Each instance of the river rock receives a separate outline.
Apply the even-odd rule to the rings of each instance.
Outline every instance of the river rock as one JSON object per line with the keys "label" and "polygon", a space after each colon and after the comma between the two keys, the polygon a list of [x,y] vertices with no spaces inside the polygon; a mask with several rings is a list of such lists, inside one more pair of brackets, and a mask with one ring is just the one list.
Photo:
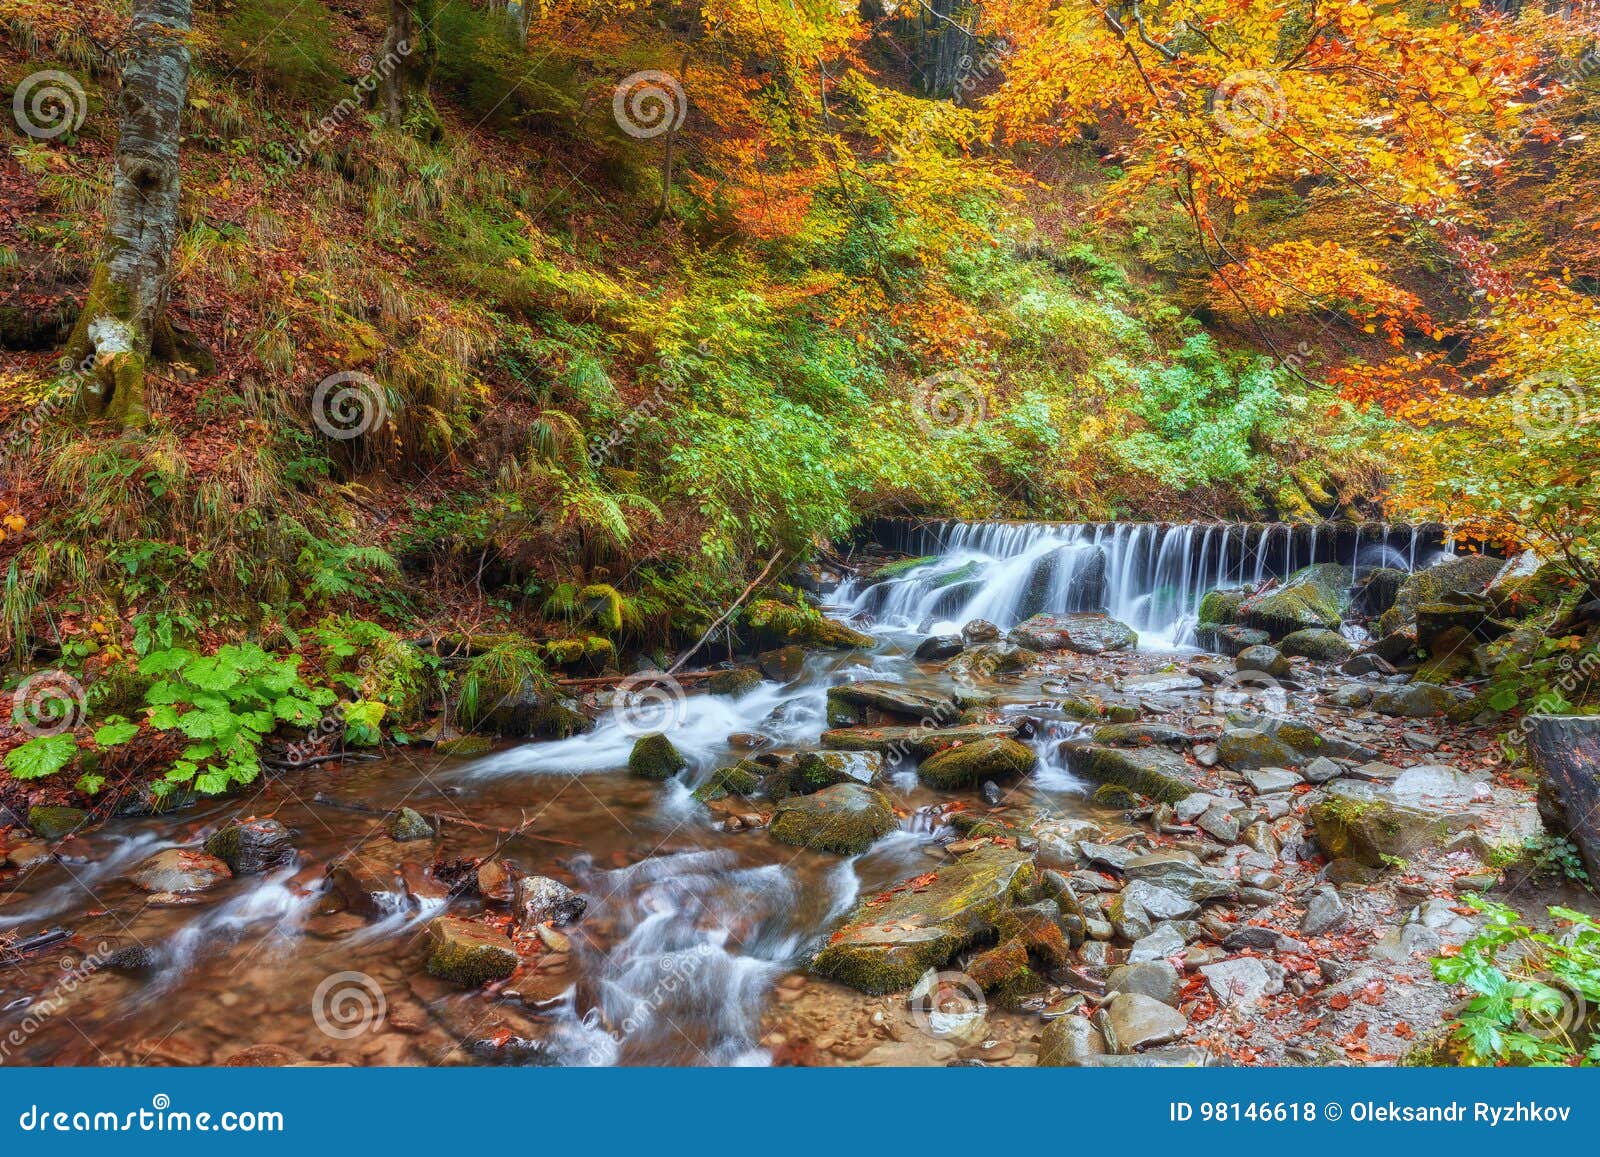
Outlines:
{"label": "river rock", "polygon": [[28,826],[34,833],[47,842],[59,840],[85,826],[89,820],[89,814],[81,809],[66,806],[34,805],[28,810]]}
{"label": "river rock", "polygon": [[1397,590],[1393,605],[1380,616],[1379,625],[1384,634],[1395,632],[1415,622],[1418,607],[1425,603],[1454,601],[1451,596],[1478,596],[1483,594],[1489,584],[1498,574],[1503,564],[1500,560],[1477,555],[1468,555],[1448,559],[1408,576]]}
{"label": "river rock", "polygon": [[767,678],[780,683],[788,683],[798,678],[804,670],[807,651],[799,645],[789,645],[762,652],[757,656],[757,662],[763,675]]}
{"label": "river rock", "polygon": [[369,918],[376,918],[400,910],[404,903],[405,891],[398,867],[363,851],[349,853],[330,865],[328,871],[330,886],[344,901],[350,911]]}
{"label": "river rock", "polygon": [[235,875],[257,874],[296,863],[298,858],[289,829],[276,819],[264,818],[232,823],[215,833],[205,843],[206,850],[227,864]]}
{"label": "river rock", "polygon": [[635,742],[628,761],[629,773],[636,777],[653,780],[668,780],[689,766],[688,762],[677,750],[664,733],[652,733],[641,737]]}
{"label": "river rock", "polygon": [[1081,744],[1068,740],[1057,750],[1073,773],[1101,784],[1115,784],[1157,801],[1175,803],[1195,791],[1194,771],[1181,756],[1161,748],[1122,748]]}
{"label": "river rock", "polygon": [[1344,565],[1329,563],[1309,566],[1294,573],[1281,586],[1247,599],[1238,610],[1237,621],[1244,626],[1265,631],[1274,639],[1280,639],[1297,631],[1318,628],[1336,630],[1349,603],[1350,569]]}
{"label": "river rock", "polygon": [[1371,709],[1383,715],[1414,718],[1429,717],[1445,715],[1460,702],[1457,696],[1445,688],[1427,683],[1412,683],[1397,687],[1388,687],[1375,691],[1371,701]]}
{"label": "river rock", "polygon": [[881,793],[857,783],[842,783],[811,794],[789,798],[779,803],[769,826],[771,836],[782,843],[846,855],[857,855],[897,825],[892,803]]}
{"label": "river rock", "polygon": [[1243,588],[1218,588],[1209,591],[1202,597],[1197,609],[1197,623],[1201,628],[1228,625],[1235,622],[1239,611],[1250,592]]}
{"label": "river rock", "polygon": [[976,786],[986,780],[1014,778],[1031,770],[1038,761],[1032,749],[1009,737],[990,737],[948,748],[922,761],[918,768],[918,775],[928,785],[943,791]]}
{"label": "river rock", "polygon": [[1197,827],[1220,842],[1226,844],[1231,844],[1238,839],[1241,828],[1240,820],[1228,808],[1213,804],[1194,821]]}
{"label": "river rock", "polygon": [[1127,964],[1113,969],[1107,979],[1107,991],[1138,993],[1152,998],[1174,1008],[1178,1007],[1181,991],[1181,983],[1177,969],[1166,959]]}
{"label": "river rock", "polygon": [[1218,754],[1223,763],[1237,771],[1252,770],[1267,767],[1279,767],[1299,761],[1297,752],[1285,742],[1261,730],[1252,728],[1230,728],[1222,732],[1217,741]]}
{"label": "river rock", "polygon": [[519,928],[526,930],[541,924],[563,926],[578,922],[588,905],[586,898],[560,882],[546,876],[523,876],[516,881],[513,898],[513,908]]}
{"label": "river rock", "polygon": [[1204,867],[1176,853],[1170,852],[1155,852],[1133,858],[1125,862],[1123,870],[1127,880],[1147,882],[1196,902],[1231,897],[1237,891],[1234,882],[1219,872]]}
{"label": "river rock", "polygon": [[1265,962],[1257,958],[1241,956],[1202,966],[1199,970],[1218,1003],[1240,1011],[1247,1011],[1255,1007],[1265,996],[1274,995],[1282,991],[1284,975],[1282,967],[1273,962]]}
{"label": "river rock", "polygon": [[1129,963],[1137,963],[1166,959],[1183,951],[1187,942],[1181,932],[1173,924],[1165,923],[1156,927],[1146,936],[1136,941],[1129,950]]}
{"label": "river rock", "polygon": [[920,642],[914,652],[914,658],[924,661],[936,661],[948,659],[960,654],[965,649],[966,643],[961,634],[941,634],[927,637]]}
{"label": "river rock", "polygon": [[1016,726],[1008,724],[974,724],[948,728],[931,728],[919,726],[898,726],[837,728],[822,732],[821,743],[824,748],[846,751],[873,751],[895,759],[908,754],[917,759],[925,758],[947,748],[986,738],[1015,735]]}
{"label": "river rock", "polygon": [[1276,767],[1269,767],[1244,771],[1244,778],[1253,791],[1260,795],[1287,791],[1305,782],[1301,775],[1293,771]]}
{"label": "river rock", "polygon": [[1600,715],[1558,716],[1530,714],[1529,748],[1532,764],[1540,774],[1538,807],[1548,828],[1571,839],[1578,849],[1592,879],[1600,879]]}
{"label": "river rock", "polygon": [[1367,706],[1371,701],[1374,691],[1371,686],[1359,683],[1349,683],[1336,688],[1327,694],[1327,701],[1334,706],[1349,708],[1359,708]]}
{"label": "river rock", "polygon": [[1355,651],[1355,646],[1336,630],[1312,628],[1293,632],[1280,639],[1279,648],[1283,655],[1301,657],[1320,662],[1335,663],[1349,658]]}
{"label": "river rock", "polygon": [[1144,880],[1134,880],[1129,882],[1118,897],[1124,905],[1132,903],[1137,905],[1157,921],[1186,918],[1199,911],[1199,904],[1182,894]]}
{"label": "river rock", "polygon": [[1142,722],[1105,724],[1096,728],[1092,735],[1093,742],[1102,745],[1132,747],[1158,745],[1180,750],[1189,742],[1190,736],[1180,728],[1160,722],[1146,721]]}
{"label": "river rock", "polygon": [[707,681],[707,688],[710,694],[740,697],[758,688],[764,680],[762,674],[758,669],[747,667],[738,667],[733,669],[715,672]]}
{"label": "river rock", "polygon": [[1080,1067],[1092,1063],[1107,1052],[1104,1039],[1088,1018],[1078,1015],[1066,1015],[1047,1022],[1040,1035],[1037,1064],[1041,1067]]}
{"label": "river rock", "polygon": [[955,673],[969,681],[980,679],[990,679],[997,675],[1028,670],[1038,658],[1038,652],[1006,642],[978,645],[967,649],[954,666]]}
{"label": "river rock", "polygon": [[409,807],[402,807],[394,815],[390,822],[388,831],[392,839],[403,842],[432,838],[435,833],[431,823],[418,812]]}
{"label": "river rock", "polygon": [[[710,803],[732,796],[749,797],[760,789],[766,770],[762,765],[751,760],[741,760],[736,764],[718,769],[692,793],[696,800],[703,803]],[[791,768],[790,779],[794,778],[795,771]]]}
{"label": "river rock", "polygon": [[953,697],[940,693],[920,691],[899,683],[875,680],[838,684],[827,691],[830,708],[830,722],[833,717],[831,708],[836,703],[848,709],[871,709],[888,715],[914,719],[947,720],[953,722],[960,713]]}
{"label": "river rock", "polygon": [[862,902],[812,963],[814,971],[863,991],[878,994],[908,988],[929,968],[942,966],[959,951],[992,932],[1001,914],[1033,878],[1032,860],[1016,850],[989,844],[942,867],[920,889],[898,888]]}
{"label": "river rock", "polygon": [[1187,1021],[1181,1012],[1145,994],[1134,992],[1123,992],[1114,997],[1104,1009],[1119,1052],[1135,1052],[1150,1046],[1170,1043],[1180,1038],[1187,1027]]}
{"label": "river rock", "polygon": [[1095,655],[1108,651],[1130,649],[1137,646],[1138,634],[1125,624],[1101,614],[1036,614],[1011,630],[1008,637],[1015,644],[1036,651],[1069,650],[1078,654]]}
{"label": "river rock", "polygon": [[1288,675],[1291,669],[1290,662],[1279,649],[1265,644],[1259,644],[1244,648],[1235,658],[1236,669],[1242,672],[1246,671],[1262,673],[1277,678]]}
{"label": "river rock", "polygon": [[1009,909],[1001,914],[996,923],[1001,940],[1014,940],[1023,944],[1030,955],[1038,960],[1047,968],[1061,968],[1071,963],[1071,952],[1062,924],[1060,909],[1055,901],[1046,900],[1029,906]]}
{"label": "river rock", "polygon": [[1272,636],[1266,631],[1235,624],[1220,626],[1204,626],[1196,629],[1196,638],[1201,646],[1225,655],[1234,656],[1253,646],[1270,644]]}
{"label": "river rock", "polygon": [[1001,634],[1000,629],[993,623],[987,620],[979,619],[974,619],[965,624],[962,628],[960,633],[965,642],[969,645],[979,643],[991,642],[999,639]]}
{"label": "river rock", "polygon": [[170,848],[156,853],[132,870],[127,877],[135,886],[148,893],[184,895],[204,891],[231,877],[233,873],[224,861],[208,853],[189,849]]}
{"label": "river rock", "polygon": [[482,924],[452,917],[437,917],[428,926],[429,955],[426,968],[429,974],[466,988],[474,988],[491,981],[509,977],[518,966],[519,960],[515,947],[508,937]]}
{"label": "river rock", "polygon": [[879,784],[883,778],[885,766],[883,755],[874,752],[825,750],[805,752],[797,757],[791,783],[797,794],[807,794],[839,784],[852,783],[870,787]]}

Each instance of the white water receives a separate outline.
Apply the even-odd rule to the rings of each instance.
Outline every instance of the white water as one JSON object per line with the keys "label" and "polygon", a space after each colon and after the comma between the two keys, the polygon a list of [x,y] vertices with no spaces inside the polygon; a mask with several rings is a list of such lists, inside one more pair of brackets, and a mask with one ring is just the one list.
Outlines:
{"label": "white water", "polygon": [[1404,546],[1393,546],[1386,527],[1381,541],[1341,544],[1338,535],[1286,525],[1112,523],[1070,524],[946,523],[923,533],[923,546],[936,560],[885,581],[853,579],[842,585],[835,598],[847,615],[871,616],[870,630],[888,635],[951,633],[973,619],[986,619],[1006,630],[1036,613],[1104,612],[1139,631],[1141,650],[1169,650],[1193,645],[1196,610],[1203,594],[1216,587],[1258,584],[1315,562],[1335,561],[1351,565],[1353,582],[1360,570],[1378,565],[1410,569],[1436,561],[1441,551],[1420,552],[1417,528],[1395,528]]}

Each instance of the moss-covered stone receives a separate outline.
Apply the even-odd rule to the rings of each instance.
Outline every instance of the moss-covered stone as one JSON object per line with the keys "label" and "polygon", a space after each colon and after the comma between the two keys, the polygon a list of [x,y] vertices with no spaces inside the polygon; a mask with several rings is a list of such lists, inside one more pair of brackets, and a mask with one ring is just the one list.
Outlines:
{"label": "moss-covered stone", "polygon": [[894,829],[897,823],[891,802],[880,792],[856,783],[841,783],[812,794],[790,797],[779,804],[769,825],[769,834],[781,843],[847,855],[859,855],[881,836]]}
{"label": "moss-covered stone", "polygon": [[402,807],[391,819],[388,830],[392,839],[403,842],[433,838],[434,833],[433,827],[426,818],[410,807]]}
{"label": "moss-covered stone", "polygon": [[1007,724],[980,724],[948,728],[928,728],[920,726],[887,726],[875,728],[843,728],[825,731],[821,737],[823,748],[845,751],[870,751],[888,755],[904,753],[920,759],[954,745],[991,737],[1013,734],[1016,728]]}
{"label": "moss-covered stone", "polygon": [[702,802],[711,802],[731,796],[747,797],[756,794],[760,789],[768,769],[750,760],[741,760],[737,764],[716,770],[709,779],[692,793],[694,798]]}
{"label": "moss-covered stone", "polygon": [[1216,743],[1219,760],[1235,771],[1253,770],[1268,767],[1287,767],[1299,762],[1298,753],[1286,740],[1254,728],[1231,728],[1223,731]]}
{"label": "moss-covered stone", "polygon": [[755,629],[759,645],[782,646],[793,642],[818,648],[843,650],[870,647],[875,643],[872,637],[825,616],[808,606],[799,606],[773,599],[755,601],[746,610],[745,619]]}
{"label": "moss-covered stone", "polygon": [[1348,859],[1376,868],[1413,858],[1421,852],[1441,845],[1451,833],[1452,825],[1448,817],[1439,813],[1400,805],[1390,800],[1334,794],[1310,808],[1310,816],[1319,842],[1331,860]]}
{"label": "moss-covered stone", "polygon": [[1419,718],[1445,715],[1458,703],[1457,697],[1443,688],[1432,684],[1416,682],[1396,687],[1387,687],[1374,693],[1370,706],[1376,712],[1390,716]]}
{"label": "moss-covered stone", "polygon": [[1035,752],[1011,737],[998,736],[950,747],[922,761],[917,774],[929,786],[944,790],[951,790],[978,786],[986,780],[1001,780],[1028,773],[1038,761]]}
{"label": "moss-covered stone", "polygon": [[90,815],[84,810],[65,806],[33,805],[28,811],[28,825],[35,834],[47,841],[54,841],[63,838],[87,824]]}
{"label": "moss-covered stone", "polygon": [[717,672],[708,679],[708,691],[713,694],[739,697],[759,687],[763,680],[761,672],[753,668],[740,668]]}
{"label": "moss-covered stone", "polygon": [[1029,991],[1039,988],[1039,982],[1029,965],[1029,956],[1025,944],[1019,939],[1013,938],[974,956],[964,969],[967,975],[994,999],[998,997],[1001,1003],[1012,1001]]}
{"label": "moss-covered stone", "polygon": [[1060,751],[1070,771],[1101,784],[1113,784],[1154,800],[1175,803],[1197,790],[1192,778],[1194,773],[1183,758],[1170,751],[1158,747],[1124,748],[1068,743],[1062,745]]}
{"label": "moss-covered stone", "polygon": [[852,783],[875,787],[883,779],[885,768],[884,756],[876,752],[859,751],[825,750],[802,753],[797,759],[792,780],[795,793],[806,794],[839,784]]}
{"label": "moss-covered stone", "polygon": [[903,885],[863,902],[812,962],[816,972],[869,993],[879,994],[910,988],[928,968],[942,966],[961,950],[992,934],[998,917],[1029,885],[1034,871],[1029,857],[1013,849],[990,845],[979,849],[936,871],[932,879],[920,878],[916,888]]}
{"label": "moss-covered stone", "polygon": [[430,951],[427,964],[429,974],[463,987],[472,988],[510,976],[517,967],[519,959],[512,942],[504,935],[488,927],[471,921],[450,917],[438,917],[427,926]]}
{"label": "moss-covered stone", "polygon": [[1349,602],[1350,569],[1341,564],[1313,564],[1294,573],[1280,587],[1246,599],[1238,611],[1238,622],[1247,627],[1267,632],[1275,640],[1303,629],[1314,628],[1336,629]]}
{"label": "moss-covered stone", "polygon": [[1091,722],[1102,721],[1119,724],[1136,722],[1140,717],[1140,709],[1132,704],[1118,703],[1109,703],[1077,697],[1069,697],[1061,700],[1058,705],[1059,709],[1070,718]]}
{"label": "moss-covered stone", "polygon": [[1093,743],[1110,746],[1137,747],[1157,745],[1180,749],[1187,745],[1188,736],[1181,728],[1160,722],[1108,723],[1096,728],[1092,735]]}
{"label": "moss-covered stone", "polygon": [[1394,604],[1379,617],[1381,633],[1389,634],[1415,623],[1418,608],[1424,604],[1451,601],[1450,595],[1480,596],[1499,572],[1503,564],[1501,560],[1478,555],[1467,555],[1446,560],[1408,576],[1396,593]]}
{"label": "moss-covered stone", "polygon": [[639,738],[631,751],[628,763],[629,773],[637,777],[654,780],[665,780],[670,779],[688,766],[688,762],[677,750],[663,733],[653,733]]}
{"label": "moss-covered stone", "polygon": [[465,735],[440,740],[433,748],[437,753],[457,758],[474,758],[488,754],[492,750],[493,744],[487,737],[475,735]]}
{"label": "moss-covered stone", "polygon": [[763,675],[767,678],[779,683],[788,683],[799,677],[804,669],[806,652],[803,647],[796,645],[787,645],[762,652],[756,659]]}
{"label": "moss-covered stone", "polygon": [[1236,669],[1241,672],[1257,672],[1277,678],[1287,676],[1291,668],[1290,662],[1278,648],[1263,644],[1258,644],[1244,649],[1235,658]]}
{"label": "moss-covered stone", "polygon": [[1058,968],[1071,964],[1071,951],[1059,920],[1059,907],[1054,901],[1045,901],[1030,906],[1010,909],[1001,914],[997,922],[997,929],[1002,939],[1013,939],[1025,945],[1028,953],[1047,968]]}
{"label": "moss-covered stone", "polygon": [[289,829],[276,819],[264,818],[231,823],[212,835],[205,843],[206,851],[226,863],[233,873],[241,875],[257,874],[296,862],[297,856]]}
{"label": "moss-covered stone", "polygon": [[1347,658],[1355,652],[1355,646],[1337,631],[1317,628],[1291,632],[1278,643],[1279,650],[1286,656],[1302,657],[1321,662],[1337,662]]}
{"label": "moss-covered stone", "polygon": [[[954,697],[940,693],[920,691],[902,684],[879,680],[866,680],[834,686],[827,691],[830,725],[835,714],[834,705],[839,705],[838,716],[848,715],[859,719],[863,710],[875,711],[885,715],[910,719],[953,720],[959,712]],[[846,722],[835,726],[853,726]]]}
{"label": "moss-covered stone", "polygon": [[1239,610],[1246,598],[1248,592],[1241,588],[1218,588],[1207,592],[1201,599],[1197,612],[1197,621],[1200,626],[1220,626],[1234,623]]}
{"label": "moss-covered stone", "polygon": [[1196,629],[1196,639],[1201,647],[1226,655],[1235,656],[1251,646],[1271,643],[1271,636],[1268,632],[1235,624],[1219,626],[1202,626]]}

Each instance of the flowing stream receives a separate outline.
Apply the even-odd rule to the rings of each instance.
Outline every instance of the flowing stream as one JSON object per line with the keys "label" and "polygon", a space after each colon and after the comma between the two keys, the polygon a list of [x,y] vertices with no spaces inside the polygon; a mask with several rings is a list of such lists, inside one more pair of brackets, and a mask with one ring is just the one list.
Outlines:
{"label": "flowing stream", "polygon": [[[872,632],[879,643],[867,653],[813,654],[792,683],[765,682],[740,698],[696,694],[604,713],[590,732],[564,741],[511,744],[477,760],[448,759],[426,749],[392,749],[375,761],[322,766],[271,779],[257,796],[173,816],[119,820],[61,843],[54,858],[0,884],[0,934],[70,929],[72,942],[0,972],[0,1064],[221,1063],[244,1048],[344,1063],[768,1064],[762,1025],[782,978],[798,969],[856,902],[937,865],[943,795],[920,784],[910,767],[899,767],[886,788],[907,819],[861,856],[845,858],[779,846],[760,831],[732,831],[690,791],[757,743],[778,752],[814,747],[825,724],[825,689],[838,682],[870,678],[948,689],[950,677],[909,657],[919,637],[985,617],[1004,629],[1036,612],[1105,609],[1139,629],[1144,650],[1186,647],[1197,601],[1208,587],[1278,576],[1314,560],[1409,566],[1428,563],[1442,544],[1406,530],[1344,540],[1337,533],[1207,526],[943,524],[908,532],[914,549],[937,559],[883,582],[847,581],[829,598],[832,612]],[[523,988],[489,997],[456,991],[424,974],[424,928],[448,904],[440,890],[397,890],[372,918],[347,911],[327,884],[327,866],[352,853],[380,858],[411,880],[433,863],[475,859],[498,852],[523,872],[554,875],[591,901],[555,966]],[[234,815],[274,816],[295,831],[301,867],[229,880],[187,902],[155,900],[130,884],[124,873],[156,850],[193,845]],[[1029,715],[1041,764],[1020,789],[1041,812],[1106,820],[1054,752],[1080,726],[1054,713],[1050,679],[1026,673],[996,679],[997,710]],[[665,785],[629,777],[624,768],[636,737],[664,729],[691,766]],[[385,815],[403,804],[441,820],[439,839],[398,845],[384,834]],[[448,901],[469,914],[476,901]]]}

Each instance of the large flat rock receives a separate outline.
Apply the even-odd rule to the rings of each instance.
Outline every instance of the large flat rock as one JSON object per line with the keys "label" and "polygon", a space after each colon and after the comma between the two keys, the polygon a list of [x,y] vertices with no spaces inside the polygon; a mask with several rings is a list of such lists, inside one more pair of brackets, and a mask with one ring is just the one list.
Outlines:
{"label": "large flat rock", "polygon": [[928,968],[942,966],[957,952],[992,931],[997,918],[1034,874],[1031,858],[1013,849],[994,846],[978,849],[934,873],[932,880],[922,877],[861,903],[812,963],[816,972],[866,992],[878,994],[910,988]]}

